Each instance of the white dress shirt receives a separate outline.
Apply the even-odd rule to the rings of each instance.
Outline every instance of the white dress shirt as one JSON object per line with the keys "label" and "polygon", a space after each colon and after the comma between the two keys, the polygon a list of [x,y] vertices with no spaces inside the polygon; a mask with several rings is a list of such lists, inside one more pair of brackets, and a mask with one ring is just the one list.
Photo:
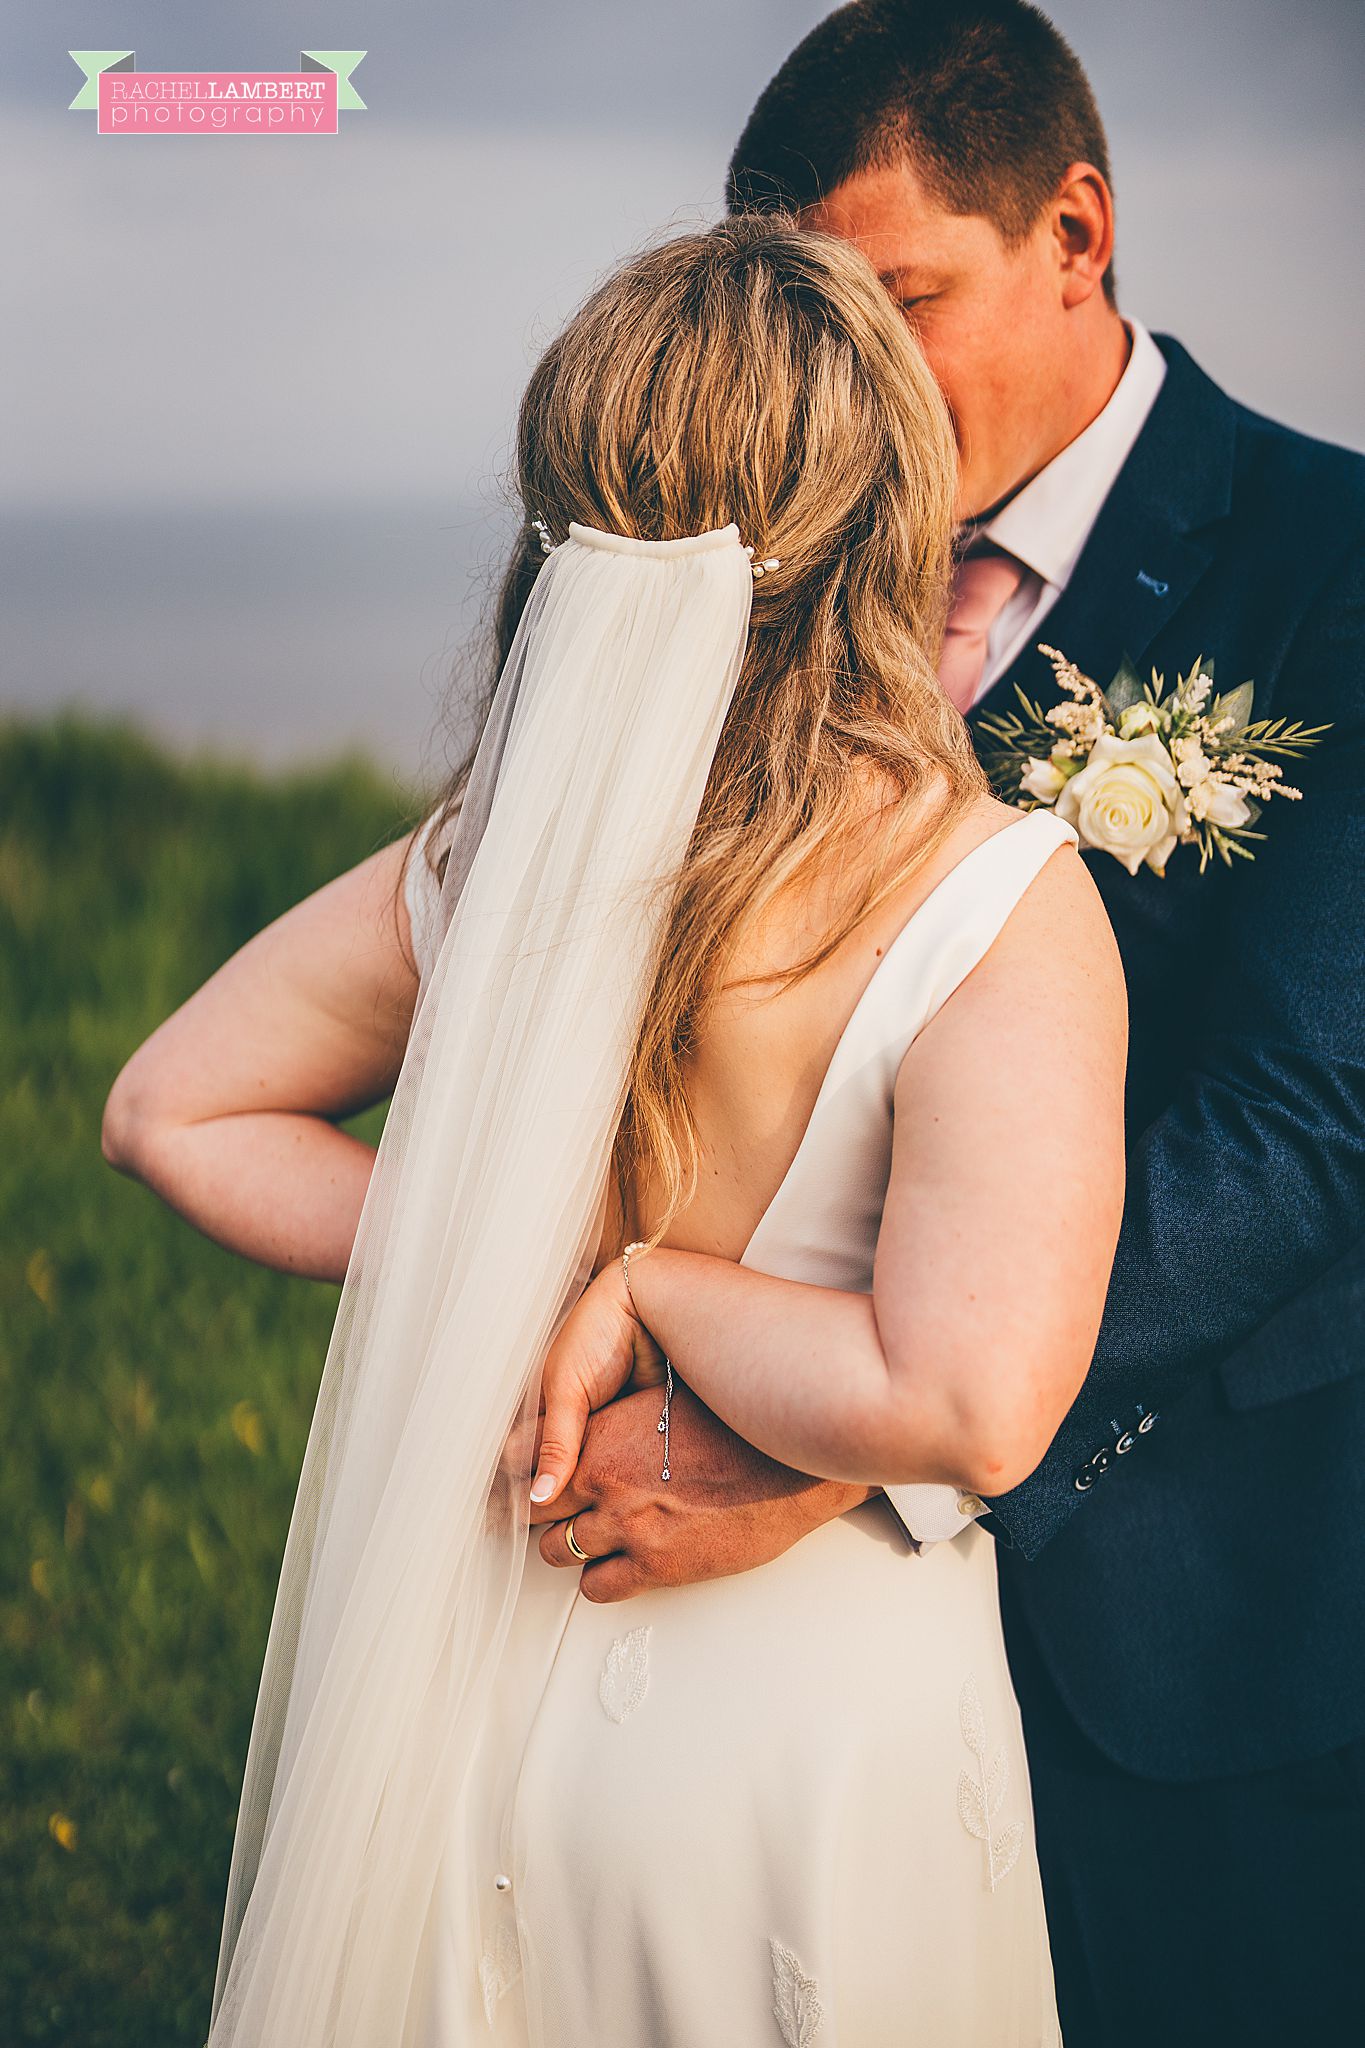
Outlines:
{"label": "white dress shirt", "polygon": [[[962,529],[959,545],[984,538],[1021,561],[1029,572],[994,622],[988,640],[986,664],[975,702],[983,696],[1037,639],[1042,621],[1065,590],[1101,510],[1151,411],[1166,371],[1165,359],[1147,329],[1137,320],[1124,321],[1132,342],[1126,367],[1105,407],[1083,431],[986,521]],[[987,1510],[976,1496],[933,1485],[907,1485],[883,1489],[901,1521],[920,1544],[951,1539]]]}

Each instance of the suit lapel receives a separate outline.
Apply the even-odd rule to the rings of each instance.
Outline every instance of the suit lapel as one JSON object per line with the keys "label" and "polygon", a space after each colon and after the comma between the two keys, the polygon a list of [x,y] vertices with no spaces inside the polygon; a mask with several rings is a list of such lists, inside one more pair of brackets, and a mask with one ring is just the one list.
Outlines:
{"label": "suit lapel", "polygon": [[[1039,624],[1035,639],[975,707],[973,718],[1015,709],[1015,683],[1047,707],[1059,698],[1049,662],[1037,650],[1037,640],[1057,646],[1086,673],[1105,686],[1126,657],[1141,674],[1150,647],[1203,576],[1215,551],[1210,529],[1226,515],[1230,505],[1236,409],[1174,339],[1157,336],[1169,366],[1153,408],[1098,517],[1066,590]],[[1191,647],[1185,660],[1214,649]]]}

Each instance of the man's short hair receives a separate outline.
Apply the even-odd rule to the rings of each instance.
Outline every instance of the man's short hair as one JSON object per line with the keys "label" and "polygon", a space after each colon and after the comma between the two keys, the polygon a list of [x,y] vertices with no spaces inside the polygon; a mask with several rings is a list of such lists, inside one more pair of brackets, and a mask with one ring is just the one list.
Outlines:
{"label": "man's short hair", "polygon": [[[761,94],[735,150],[726,186],[729,211],[781,207],[800,212],[856,172],[907,161],[938,202],[957,214],[981,214],[992,221],[1009,246],[1029,235],[1073,162],[1088,161],[1111,183],[1106,137],[1093,92],[1075,52],[1048,19],[1025,0],[854,0],[822,21],[793,52]],[[1106,295],[1114,301],[1112,268],[1105,278]]]}

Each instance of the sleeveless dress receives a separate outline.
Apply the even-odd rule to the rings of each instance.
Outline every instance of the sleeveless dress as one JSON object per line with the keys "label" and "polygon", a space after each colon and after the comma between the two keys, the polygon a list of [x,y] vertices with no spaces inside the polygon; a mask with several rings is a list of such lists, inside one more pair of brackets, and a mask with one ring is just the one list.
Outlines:
{"label": "sleeveless dress", "polygon": [[[1060,2043],[1020,1721],[1002,1639],[992,1538],[972,1522],[955,1539],[914,1547],[884,1497],[876,1494],[771,1561],[738,1575],[596,1605],[578,1595],[578,1573],[546,1564],[532,1541],[506,1661],[527,1732],[518,1779],[502,1817],[502,1868],[488,1871],[479,1983],[464,1983],[443,1937],[439,1887],[426,1931],[421,2009],[402,2036],[428,2048],[746,2048],[1053,2048]],[[743,1254],[743,1265],[786,1278],[868,1292],[889,1167],[894,1079],[907,1047],[986,952],[1047,858],[1075,832],[1044,810],[1025,814],[964,856],[927,897],[882,956],[837,1045],[797,1154]],[[436,886],[417,858],[408,883],[416,952],[430,945]],[[896,1488],[903,1507],[917,1494],[942,1517],[953,1488]]]}

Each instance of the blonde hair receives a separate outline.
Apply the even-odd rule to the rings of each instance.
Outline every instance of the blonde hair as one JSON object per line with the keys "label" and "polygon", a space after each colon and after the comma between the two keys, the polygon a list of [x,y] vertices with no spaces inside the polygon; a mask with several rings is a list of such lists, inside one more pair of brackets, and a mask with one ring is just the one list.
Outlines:
{"label": "blonde hair", "polygon": [[[945,402],[906,326],[863,256],[847,243],[766,213],[670,239],[624,265],[593,293],[535,367],[518,416],[517,483],[524,510],[562,540],[570,520],[647,539],[668,539],[736,523],[744,541],[781,564],[755,583],[747,651],[687,854],[675,877],[614,1151],[622,1220],[645,1185],[658,1196],[650,1231],[656,1240],[697,1189],[699,1150],[684,1068],[743,922],[855,853],[863,875],[814,948],[775,978],[783,988],[811,971],[940,844],[964,808],[987,790],[963,723],[944,698],[934,672],[949,588],[956,453]],[[508,564],[498,606],[490,695],[543,557],[528,522]],[[908,853],[900,805],[933,795],[940,800]],[[879,842],[868,851],[868,780],[882,793]],[[444,792],[439,813],[459,807],[473,753]]]}

